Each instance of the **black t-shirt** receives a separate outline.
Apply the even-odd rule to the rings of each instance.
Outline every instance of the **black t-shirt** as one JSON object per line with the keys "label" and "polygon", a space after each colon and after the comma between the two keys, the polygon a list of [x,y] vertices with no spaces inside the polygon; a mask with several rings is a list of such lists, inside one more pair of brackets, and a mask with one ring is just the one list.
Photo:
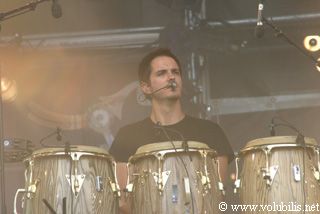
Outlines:
{"label": "black t-shirt", "polygon": [[[179,122],[172,125],[162,126],[162,129],[152,121],[149,117],[139,122],[128,125],[120,129],[109,151],[117,161],[123,162],[127,162],[130,156],[134,155],[137,149],[141,146],[152,143],[162,142],[166,142],[171,140],[176,141],[184,140],[201,142],[206,144],[217,152],[219,156],[228,156],[230,162],[233,158],[233,151],[223,131],[219,125],[211,121],[195,118],[187,115]],[[163,129],[165,129],[167,136],[164,132]]]}

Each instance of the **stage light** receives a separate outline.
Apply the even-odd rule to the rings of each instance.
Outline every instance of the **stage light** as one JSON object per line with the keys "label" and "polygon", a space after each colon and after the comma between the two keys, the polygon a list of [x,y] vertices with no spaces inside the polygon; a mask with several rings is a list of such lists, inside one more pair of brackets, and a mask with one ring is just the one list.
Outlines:
{"label": "stage light", "polygon": [[314,35],[308,35],[310,36],[306,36],[303,43],[304,43],[304,46],[308,51],[315,52],[320,50],[320,36]]}
{"label": "stage light", "polygon": [[320,71],[320,58],[317,59],[318,63],[315,64],[317,65],[315,65],[319,73]]}
{"label": "stage light", "polygon": [[2,100],[5,102],[11,102],[15,100],[17,95],[17,89],[16,82],[5,77],[4,76],[1,80],[1,86]]}

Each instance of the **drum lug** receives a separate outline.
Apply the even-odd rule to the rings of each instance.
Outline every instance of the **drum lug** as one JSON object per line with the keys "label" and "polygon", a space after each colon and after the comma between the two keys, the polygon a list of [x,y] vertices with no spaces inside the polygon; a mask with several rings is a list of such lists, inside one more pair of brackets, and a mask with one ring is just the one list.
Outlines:
{"label": "drum lug", "polygon": [[[125,190],[126,193],[132,193],[133,192],[133,188],[134,184],[133,183],[129,183],[129,177],[128,179],[127,182],[128,180]],[[131,174],[136,177],[139,177],[143,178],[145,176],[140,176],[140,174],[136,173]],[[144,174],[146,174],[149,172],[145,171],[144,170]]]}
{"label": "drum lug", "polygon": [[218,187],[222,194],[223,195],[225,195],[225,191],[224,184],[222,182],[218,182]]}
{"label": "drum lug", "polygon": [[240,188],[241,182],[241,180],[239,178],[239,159],[240,161],[239,154],[237,153],[235,154],[236,158],[235,160],[236,168],[236,177],[234,183],[234,191],[235,195],[237,193],[239,188]]}
{"label": "drum lug", "polygon": [[101,176],[96,176],[96,191],[98,192],[102,192],[104,188],[102,178]]}
{"label": "drum lug", "polygon": [[121,196],[120,192],[120,188],[118,184],[116,183],[111,181],[111,178],[110,181],[111,188],[114,194],[116,194],[117,197],[120,197]]}
{"label": "drum lug", "polygon": [[126,189],[126,193],[127,192],[131,193],[133,190],[133,183],[129,183],[126,187],[125,191]]}
{"label": "drum lug", "polygon": [[267,185],[269,188],[272,184],[275,176],[277,172],[279,167],[278,165],[273,165],[275,166],[272,166],[268,168],[262,168],[261,170],[263,178],[267,181]]}
{"label": "drum lug", "polygon": [[67,180],[72,189],[72,191],[74,194],[77,199],[77,197],[82,187],[83,182],[84,182],[86,174],[85,176],[85,174],[79,175],[71,175],[71,181],[70,179],[70,175],[67,174],[66,177]]}
{"label": "drum lug", "polygon": [[320,174],[319,170],[317,170],[314,166],[313,168],[313,172],[314,176],[317,181],[320,181]]}
{"label": "drum lug", "polygon": [[30,199],[31,197],[31,193],[35,193],[37,189],[37,186],[40,181],[39,179],[36,179],[33,184],[32,183],[29,187],[28,185],[27,196],[27,198]]}
{"label": "drum lug", "polygon": [[[119,191],[121,191],[118,183],[117,176],[114,177],[114,182],[112,182],[111,178],[109,178],[110,184],[113,192],[117,197],[121,197],[121,192]],[[117,164],[114,160],[112,163],[114,173],[115,172],[117,172]]]}
{"label": "drum lug", "polygon": [[157,185],[158,185],[158,189],[161,193],[162,192],[170,175],[171,171],[167,170],[169,171],[163,171],[161,175],[159,177],[159,173],[156,172],[152,172],[152,174]]}
{"label": "drum lug", "polygon": [[211,188],[210,183],[210,178],[207,176],[202,175],[201,178],[202,185],[209,186],[209,190]]}
{"label": "drum lug", "polygon": [[241,182],[241,180],[240,179],[236,179],[234,183],[234,193],[237,193],[239,188],[240,188]]}
{"label": "drum lug", "polygon": [[205,190],[211,189],[211,184],[209,176],[204,175],[202,172],[198,172],[196,173],[200,174],[201,179],[201,183],[205,188]]}

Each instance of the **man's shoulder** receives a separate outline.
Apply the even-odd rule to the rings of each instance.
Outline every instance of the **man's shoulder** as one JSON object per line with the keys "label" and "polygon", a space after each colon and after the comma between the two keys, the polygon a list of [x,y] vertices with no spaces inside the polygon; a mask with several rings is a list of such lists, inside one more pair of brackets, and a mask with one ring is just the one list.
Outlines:
{"label": "man's shoulder", "polygon": [[142,131],[143,131],[146,126],[145,124],[148,122],[146,117],[146,119],[136,122],[128,124],[124,126],[119,129],[116,135],[113,143],[111,149],[112,151],[116,149],[114,148],[121,148],[121,147],[130,145],[130,146],[134,145],[133,143],[129,144],[127,143],[129,142],[137,142],[140,140]]}
{"label": "man's shoulder", "polygon": [[149,118],[145,118],[145,119],[132,123],[126,125],[120,128],[120,131],[124,132],[129,131],[140,129],[146,126],[147,124],[148,126]]}
{"label": "man's shoulder", "polygon": [[213,121],[205,119],[197,118],[189,115],[185,116],[187,117],[187,121],[190,123],[197,125],[201,125],[213,127],[212,126],[216,127],[219,126],[218,124]]}

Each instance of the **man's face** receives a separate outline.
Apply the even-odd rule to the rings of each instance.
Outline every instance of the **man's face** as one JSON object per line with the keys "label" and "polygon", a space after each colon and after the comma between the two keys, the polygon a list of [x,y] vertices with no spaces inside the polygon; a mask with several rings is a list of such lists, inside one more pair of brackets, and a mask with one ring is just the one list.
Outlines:
{"label": "man's face", "polygon": [[176,88],[166,88],[155,93],[151,96],[156,99],[177,99],[181,97],[182,85],[181,75],[179,67],[175,60],[173,58],[166,56],[160,56],[155,58],[151,62],[151,68],[150,79],[149,83],[142,85],[142,89],[145,93],[149,94],[156,90],[166,86],[173,80],[176,84]]}

